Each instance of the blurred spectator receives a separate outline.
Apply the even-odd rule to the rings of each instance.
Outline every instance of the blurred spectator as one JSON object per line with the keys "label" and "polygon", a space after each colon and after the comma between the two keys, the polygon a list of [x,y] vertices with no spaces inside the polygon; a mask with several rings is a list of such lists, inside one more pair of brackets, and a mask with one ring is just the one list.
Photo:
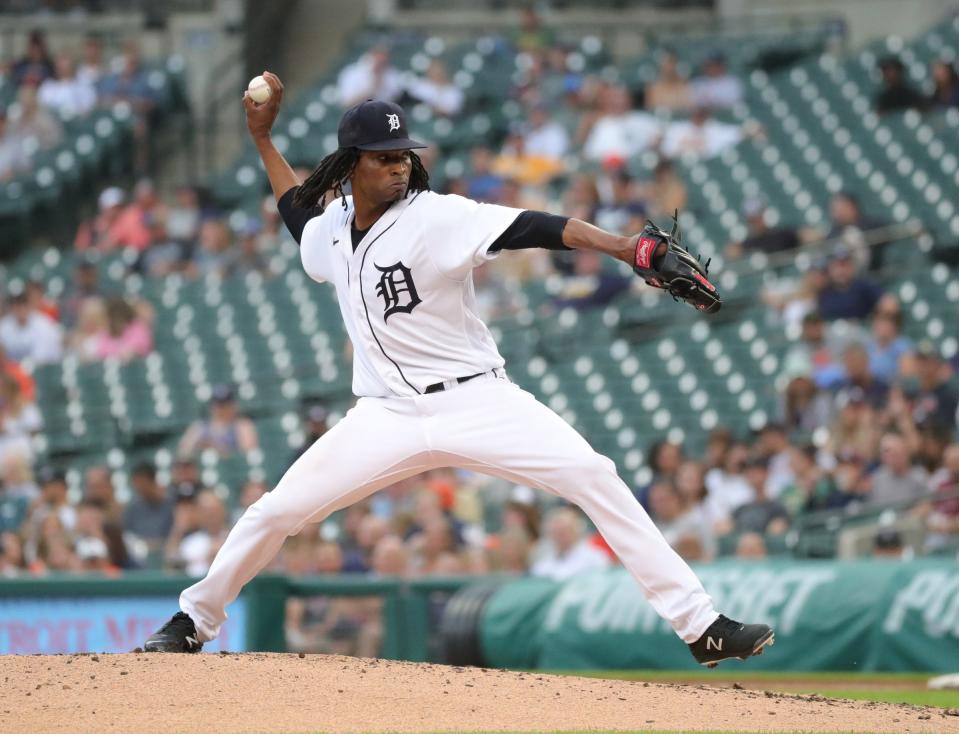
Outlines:
{"label": "blurred spectator", "polygon": [[99,505],[82,502],[77,507],[77,517],[75,529],[75,543],[76,553],[84,571],[92,571],[116,576],[127,563],[126,551],[117,526],[108,527],[103,509]]}
{"label": "blurred spectator", "polygon": [[716,544],[712,526],[701,504],[689,504],[682,494],[668,481],[657,481],[652,485],[649,495],[650,513],[655,523],[667,541],[677,551],[682,541],[694,538],[705,561],[715,556]]}
{"label": "blurred spectator", "polygon": [[768,460],[761,456],[754,456],[747,459],[744,477],[754,493],[754,498],[736,509],[732,516],[735,533],[755,532],[765,535],[779,535],[785,533],[789,526],[789,514],[781,504],[767,495],[769,472]]}
{"label": "blurred spectator", "polygon": [[668,124],[663,135],[661,149],[663,154],[671,159],[683,156],[690,156],[698,158],[712,158],[724,150],[737,144],[743,137],[742,128],[738,125],[720,122],[711,118],[708,108],[696,106],[688,120],[677,120]]}
{"label": "blurred spectator", "polygon": [[178,515],[168,542],[168,548],[175,543],[175,549],[172,560],[174,567],[181,568],[190,576],[202,576],[206,574],[213,559],[226,537],[228,531],[226,510],[223,502],[212,490],[205,490],[197,494],[194,500],[185,500],[177,503],[177,513],[182,508],[192,507],[195,511],[192,527],[185,528],[180,524]]}
{"label": "blurred spectator", "polygon": [[870,462],[874,460],[878,445],[880,428],[878,424],[876,412],[862,388],[855,386],[839,394],[837,401],[838,411],[830,429],[828,448],[834,456],[851,455],[862,461]]}
{"label": "blurred spectator", "polygon": [[21,498],[28,502],[34,501],[40,494],[39,487],[35,481],[30,463],[24,455],[13,453],[4,458],[0,465],[0,484],[8,497]]}
{"label": "blurred spectator", "polygon": [[184,259],[191,254],[198,234],[202,215],[199,193],[195,187],[187,185],[181,185],[176,188],[173,202],[168,209],[165,222],[167,235],[171,240],[181,245],[184,251]]}
{"label": "blurred spectator", "polygon": [[706,500],[711,517],[720,518],[720,523],[725,524],[737,509],[755,499],[755,493],[744,473],[748,456],[748,447],[741,443],[733,443],[726,452],[722,466],[709,469],[705,475],[705,482],[708,492]]}
{"label": "blurred spectator", "polygon": [[[9,532],[18,533],[26,518],[31,500],[17,493],[15,489],[8,484],[5,478],[0,484],[0,536]],[[21,457],[13,456],[4,461],[4,465],[11,465]]]}
{"label": "blurred spectator", "polygon": [[101,192],[98,198],[98,214],[93,220],[82,223],[78,229],[73,245],[80,253],[89,250],[105,253],[132,243],[128,240],[132,236],[141,249],[149,244],[150,233],[145,223],[137,222],[135,217],[120,217],[124,212],[125,193],[119,187],[109,187]]}
{"label": "blurred spectator", "polygon": [[886,222],[863,213],[858,197],[851,192],[844,191],[834,194],[830,201],[831,226],[826,235],[826,239],[842,239],[841,247],[845,247],[851,254],[858,270],[870,269],[875,271],[881,268],[887,243],[871,244],[866,243],[864,233],[886,226]]}
{"label": "blurred spectator", "polygon": [[276,251],[280,243],[287,235],[285,227],[279,214],[276,200],[270,195],[263,198],[260,209],[260,217],[263,225],[258,238],[259,250],[264,253],[271,253]]}
{"label": "blurred spectator", "polygon": [[599,203],[599,194],[595,178],[588,174],[582,173],[574,176],[563,194],[563,212],[565,216],[582,219],[586,221],[592,221],[594,214]]}
{"label": "blurred spectator", "polygon": [[456,116],[462,111],[464,100],[464,92],[450,80],[445,64],[437,59],[433,59],[427,68],[425,77],[414,77],[408,81],[405,86],[407,94],[415,100],[429,106],[436,114],[444,116]]}
{"label": "blurred spectator", "polygon": [[180,442],[178,454],[190,456],[207,449],[215,450],[220,456],[228,456],[237,452],[245,454],[258,446],[258,438],[256,428],[250,419],[239,415],[233,388],[228,385],[218,385],[213,388],[211,399],[209,418],[194,421],[187,430]]}
{"label": "blurred spectator", "polygon": [[705,467],[707,471],[716,468],[720,468],[725,464],[726,456],[733,443],[733,435],[729,428],[721,427],[710,430],[708,435],[706,445]]}
{"label": "blurred spectator", "polygon": [[542,104],[537,104],[530,109],[527,120],[528,126],[525,132],[525,151],[527,155],[552,161],[559,161],[565,156],[569,148],[569,137],[564,127],[554,119],[550,118],[548,108]]}
{"label": "blurred spectator", "polygon": [[899,58],[892,56],[887,56],[879,60],[879,67],[882,78],[882,85],[875,98],[876,108],[879,114],[912,108],[924,108],[925,102],[922,95],[910,86],[907,81],[905,67]]}
{"label": "blurred spectator", "polygon": [[545,521],[545,535],[546,547],[530,570],[532,575],[561,581],[583,572],[604,569],[609,566],[609,558],[605,553],[589,543],[585,536],[585,523],[578,511],[570,507],[560,507],[551,511]]}
{"label": "blurred spectator", "polygon": [[788,374],[813,376],[818,385],[831,385],[842,379],[842,372],[834,357],[837,350],[836,339],[827,339],[827,332],[821,315],[816,311],[812,311],[803,318],[799,340],[790,347],[783,360],[783,372]]}
{"label": "blurred spectator", "polygon": [[80,256],[74,268],[71,283],[66,288],[60,299],[58,309],[61,322],[66,329],[72,329],[76,326],[81,310],[86,299],[102,295],[95,260],[88,256]]}
{"label": "blurred spectator", "polygon": [[832,414],[832,401],[830,396],[818,388],[812,377],[804,374],[794,376],[788,383],[784,393],[782,407],[782,419],[785,426],[790,432],[795,431],[810,433],[820,426],[826,425],[830,422]]}
{"label": "blurred spectator", "polygon": [[566,279],[560,297],[556,299],[555,306],[559,308],[570,307],[580,310],[606,306],[620,294],[627,290],[631,284],[631,278],[620,273],[603,269],[603,257],[596,251],[577,250],[574,256],[574,272],[572,277]]}
{"label": "blurred spectator", "polygon": [[288,462],[290,466],[301,456],[318,440],[329,430],[329,413],[321,403],[314,403],[306,408],[303,417],[305,432],[305,437],[300,446],[292,451]]}
{"label": "blurred spectator", "polygon": [[507,137],[499,154],[493,162],[493,172],[504,179],[504,184],[501,190],[500,202],[506,204],[507,187],[512,183],[526,189],[542,187],[563,171],[563,163],[556,159],[530,155],[527,150],[524,132],[520,126],[515,126]]}
{"label": "blurred spectator", "polygon": [[818,309],[825,320],[849,319],[860,320],[869,317],[882,295],[882,289],[872,281],[856,274],[856,267],[851,253],[847,248],[840,246],[834,251],[829,260],[828,271],[828,283],[818,295]]}
{"label": "blurred spectator", "polygon": [[886,383],[892,383],[899,375],[901,362],[904,356],[910,354],[914,348],[913,341],[901,334],[902,322],[902,315],[898,305],[886,306],[881,298],[872,319],[871,332],[867,345],[870,372]]}
{"label": "blurred spectator", "polygon": [[785,327],[793,327],[800,324],[802,319],[816,309],[820,292],[827,284],[827,268],[825,259],[818,258],[804,271],[800,270],[800,278],[798,282],[793,278],[784,278],[764,287],[760,293],[763,303],[780,312],[780,316]]}
{"label": "blurred spectator", "polygon": [[832,477],[817,464],[817,450],[814,445],[808,443],[792,446],[791,451],[791,467],[794,478],[793,482],[785,488],[778,501],[784,506],[792,518],[805,512],[828,509],[839,505],[835,484]]}
{"label": "blurred spectator", "polygon": [[770,422],[765,424],[759,433],[757,448],[759,455],[766,458],[768,472],[765,492],[772,499],[776,499],[794,478],[790,465],[788,436],[783,425],[775,422]]}
{"label": "blurred spectator", "polygon": [[38,89],[38,96],[39,102],[43,107],[56,112],[62,116],[80,116],[85,115],[93,109],[96,103],[96,93],[93,85],[76,77],[73,60],[68,55],[62,54],[56,58],[56,78],[49,78],[42,82]]}
{"label": "blurred spectator", "polygon": [[18,364],[8,357],[7,352],[0,342],[0,375],[8,375],[14,378],[17,382],[20,388],[21,393],[26,400],[33,401],[35,397],[35,385],[31,376]]}
{"label": "blurred spectator", "polygon": [[125,298],[117,296],[109,299],[106,304],[107,330],[100,334],[96,346],[96,356],[100,359],[118,359],[124,362],[145,356],[152,351],[153,343],[151,328],[147,320]]}
{"label": "blurred spectator", "polygon": [[905,550],[901,533],[894,527],[884,527],[877,532],[874,539],[872,557],[881,559],[902,560]]}
{"label": "blurred spectator", "polygon": [[21,575],[26,571],[20,538],[15,532],[0,532],[0,578],[13,578]]}
{"label": "blurred spectator", "polygon": [[907,444],[899,434],[887,433],[881,438],[879,452],[880,465],[872,475],[872,491],[868,498],[868,504],[881,505],[917,500],[923,498],[928,492],[926,470],[913,464]]}
{"label": "blurred spectator", "polygon": [[933,108],[938,107],[959,107],[959,76],[953,63],[944,59],[931,62],[931,75],[934,85],[934,89],[928,101],[928,105]]}
{"label": "blurred spectator", "polygon": [[98,297],[88,297],[82,302],[74,329],[67,336],[66,348],[68,352],[74,355],[83,362],[89,362],[99,359],[99,346],[101,338],[106,334],[108,325],[106,301]]}
{"label": "blurred spectator", "polygon": [[354,63],[343,68],[338,77],[339,102],[341,107],[348,108],[367,99],[373,99],[392,102],[398,100],[403,90],[402,74],[390,65],[389,51],[384,46],[377,46],[369,51]]}
{"label": "blurred spectator", "polygon": [[691,98],[692,90],[688,81],[679,71],[677,58],[674,52],[667,49],[660,52],[659,69],[658,76],[646,87],[645,98],[646,108],[650,110],[666,110],[680,112],[688,111],[691,106]]}
{"label": "blurred spectator", "polygon": [[9,312],[0,319],[0,345],[4,350],[8,358],[18,362],[28,360],[37,365],[49,364],[60,360],[63,352],[63,337],[61,328],[47,316],[32,309],[29,304],[26,293],[21,291],[12,295],[9,299]]}
{"label": "blurred spectator", "polygon": [[250,273],[270,274],[270,266],[266,257],[259,249],[259,235],[263,225],[257,220],[249,217],[240,227],[235,230],[236,244],[229,250],[226,268],[226,274],[233,276],[243,276]]}
{"label": "blurred spectator", "polygon": [[102,77],[97,88],[99,96],[104,103],[111,104],[121,101],[130,104],[134,113],[133,135],[134,139],[134,169],[141,174],[147,170],[150,150],[150,137],[152,121],[159,99],[158,92],[149,81],[149,71],[142,63],[138,46],[135,41],[127,41],[119,65],[119,70]]}
{"label": "blurred spectator", "polygon": [[144,177],[136,182],[133,191],[133,200],[121,210],[109,233],[111,238],[110,247],[130,247],[139,251],[149,248],[152,243],[151,217],[162,216],[164,207],[159,198],[153,181]]}
{"label": "blurred spectator", "polygon": [[794,228],[786,227],[771,227],[767,224],[766,203],[760,198],[751,198],[744,202],[743,211],[748,227],[748,233],[746,238],[739,242],[730,244],[727,250],[727,256],[736,258],[758,252],[769,254],[786,251],[793,250],[799,246],[798,232]]}
{"label": "blurred spectator", "polygon": [[12,79],[17,86],[28,84],[38,85],[55,74],[54,64],[50,53],[47,47],[45,33],[40,29],[31,31],[28,37],[25,55],[14,63],[12,67]]}
{"label": "blurred spectator", "polygon": [[527,5],[521,11],[520,27],[515,31],[514,42],[517,48],[521,51],[536,54],[540,52],[544,52],[553,47],[555,40],[555,35],[552,30],[543,26],[540,18],[535,9],[532,5]]}
{"label": "blurred spectator", "polygon": [[231,252],[231,232],[226,222],[222,219],[208,218],[201,223],[199,233],[199,247],[193,259],[194,271],[201,277],[212,275],[226,276],[233,256]]}
{"label": "blurred spectator", "polygon": [[0,107],[0,182],[7,180],[30,169],[31,163],[22,137],[16,131],[11,129],[6,109]]}
{"label": "blurred spectator", "polygon": [[97,36],[90,34],[84,40],[81,61],[77,67],[76,75],[78,80],[96,89],[105,74],[105,69],[102,57],[102,46]]}
{"label": "blurred spectator", "polygon": [[707,59],[704,64],[702,76],[694,78],[691,84],[691,101],[693,106],[717,109],[732,107],[743,100],[744,94],[744,89],[742,81],[727,70],[725,58],[721,53],[716,53]]}
{"label": "blurred spectator", "polygon": [[670,219],[677,210],[682,211],[686,206],[688,195],[686,187],[682,180],[676,173],[672,161],[665,158],[660,158],[654,169],[652,180],[641,184],[637,187],[637,194],[640,200],[644,202],[648,217],[661,224],[665,224],[661,220]]}
{"label": "blurred spectator", "polygon": [[763,560],[767,558],[768,554],[765,540],[762,535],[753,532],[751,533],[745,533],[738,538],[735,551],[735,558],[742,560]]}
{"label": "blurred spectator", "polygon": [[419,530],[407,541],[411,551],[411,568],[416,575],[455,575],[464,573],[465,569],[457,553],[456,543],[451,522],[447,517],[440,515],[430,519],[421,525]]}
{"label": "blurred spectator", "polygon": [[644,222],[645,208],[632,178],[626,170],[620,169],[602,178],[600,188],[601,202],[594,215],[594,223],[601,228],[614,233],[629,234],[637,230],[630,230],[630,220],[635,217]]}
{"label": "blurred spectator", "polygon": [[29,400],[23,393],[17,379],[8,374],[0,374],[0,411],[5,431],[28,435],[34,434],[42,428],[42,417],[35,403]]}
{"label": "blurred spectator", "polygon": [[268,488],[264,482],[260,480],[250,478],[242,486],[239,492],[237,503],[232,512],[229,524],[231,526],[235,524],[250,506],[260,499],[263,495],[267,493]]}
{"label": "blurred spectator", "polygon": [[190,269],[191,258],[195,242],[187,242],[175,239],[170,236],[167,224],[169,213],[164,211],[150,211],[145,214],[143,221],[149,233],[150,245],[141,252],[134,266],[135,270],[149,276],[160,277],[173,273],[184,273]]}
{"label": "blurred spectator", "polygon": [[919,507],[919,513],[923,518],[927,530],[926,545],[927,550],[935,551],[954,544],[959,540],[959,443],[952,443],[944,452],[942,469],[931,478],[930,485],[936,499]]}
{"label": "blurred spectator", "polygon": [[505,529],[491,540],[491,546],[488,550],[488,556],[490,560],[490,568],[493,573],[512,575],[526,575],[529,571],[529,562],[531,550],[531,540],[528,534],[520,528],[511,527]]}
{"label": "blurred spectator", "polygon": [[23,141],[26,147],[28,140],[33,141],[33,146],[42,150],[50,148],[60,143],[63,136],[62,125],[51,112],[40,106],[38,100],[36,87],[29,85],[19,87],[16,110],[10,117],[8,124],[9,134]]}
{"label": "blurred spectator", "polygon": [[868,352],[862,344],[854,342],[848,345],[843,352],[842,358],[844,374],[837,386],[837,398],[848,401],[853,400],[865,401],[874,408],[878,409],[884,405],[888,395],[889,385],[876,377],[870,372]]}
{"label": "blurred spectator", "polygon": [[481,201],[491,202],[496,200],[503,183],[503,178],[492,171],[492,167],[494,159],[493,153],[486,146],[475,146],[471,152],[471,171],[467,181],[467,196]]}
{"label": "blurred spectator", "polygon": [[44,286],[40,281],[31,279],[27,281],[24,288],[30,308],[45,315],[55,322],[59,320],[59,310],[57,305],[52,301],[47,298]]}
{"label": "blurred spectator", "polygon": [[123,511],[122,522],[124,530],[146,543],[151,555],[161,550],[173,526],[173,503],[165,487],[157,481],[155,466],[148,463],[142,463],[134,467],[130,475],[130,481],[135,494],[127,503]]}
{"label": "blurred spectator", "polygon": [[931,341],[925,340],[917,346],[915,366],[919,384],[911,418],[917,426],[939,428],[944,429],[950,433],[954,432],[959,424],[959,396],[950,384],[952,373],[951,365],[944,359],[936,346]]}
{"label": "blurred spectator", "polygon": [[116,499],[110,469],[104,465],[93,465],[86,470],[84,477],[83,502],[100,508],[104,514],[104,522],[109,525],[122,526],[122,518],[123,508]]}
{"label": "blurred spectator", "polygon": [[583,142],[583,156],[588,160],[602,162],[622,162],[654,146],[661,134],[660,123],[649,113],[633,110],[628,90],[622,87],[609,86],[600,91],[597,109],[585,117],[578,132],[577,139]]}
{"label": "blurred spectator", "polygon": [[76,526],[76,509],[68,500],[68,491],[65,474],[60,470],[46,465],[38,471],[38,483],[40,487],[40,495],[31,503],[26,531],[29,545],[34,549],[44,533],[43,526],[49,517],[62,531],[71,532]]}

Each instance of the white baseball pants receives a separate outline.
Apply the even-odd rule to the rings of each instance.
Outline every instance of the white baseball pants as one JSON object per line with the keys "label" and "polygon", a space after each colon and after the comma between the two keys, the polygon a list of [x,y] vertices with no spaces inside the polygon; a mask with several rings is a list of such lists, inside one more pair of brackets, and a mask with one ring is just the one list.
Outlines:
{"label": "white baseball pants", "polygon": [[551,492],[582,508],[634,578],[657,613],[667,620],[685,642],[694,642],[718,616],[709,597],[693,572],[668,544],[617,473],[613,461],[595,452],[569,424],[531,395],[506,379],[482,376],[445,391],[413,397],[361,398],[351,410],[292,465],[273,490],[249,507],[230,532],[204,579],[182,592],[179,605],[195,622],[201,642],[215,638],[227,616],[224,608],[236,598],[244,585],[271,561],[288,537],[392,483],[433,468],[454,465]]}

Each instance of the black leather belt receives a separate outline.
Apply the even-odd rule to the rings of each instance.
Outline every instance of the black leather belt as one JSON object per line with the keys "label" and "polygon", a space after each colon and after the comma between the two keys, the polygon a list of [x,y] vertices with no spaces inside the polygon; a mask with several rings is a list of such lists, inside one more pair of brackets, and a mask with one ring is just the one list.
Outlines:
{"label": "black leather belt", "polygon": [[[453,386],[442,382],[437,382],[426,387],[424,393],[429,394],[443,391]],[[482,372],[467,376],[455,378],[457,383],[463,383],[480,376],[487,374],[495,374],[493,370],[486,372]]]}

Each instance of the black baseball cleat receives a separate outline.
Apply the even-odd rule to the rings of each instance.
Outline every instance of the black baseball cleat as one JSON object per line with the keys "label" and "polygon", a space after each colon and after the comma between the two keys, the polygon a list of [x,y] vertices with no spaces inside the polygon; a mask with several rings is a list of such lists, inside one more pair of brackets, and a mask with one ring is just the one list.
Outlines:
{"label": "black baseball cleat", "polygon": [[144,652],[151,652],[196,653],[202,649],[202,644],[199,640],[194,622],[188,615],[182,612],[178,612],[156,632],[144,642]]}
{"label": "black baseball cleat", "polygon": [[721,615],[696,642],[689,644],[690,652],[700,664],[711,668],[716,667],[720,661],[736,658],[742,660],[762,654],[764,646],[774,644],[774,631],[766,624],[742,624]]}

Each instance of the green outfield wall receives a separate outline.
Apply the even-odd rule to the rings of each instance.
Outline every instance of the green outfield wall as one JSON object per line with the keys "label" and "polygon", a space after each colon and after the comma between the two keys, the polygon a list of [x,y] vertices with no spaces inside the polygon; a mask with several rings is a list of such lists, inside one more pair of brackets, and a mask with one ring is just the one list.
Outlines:
{"label": "green outfield wall", "polygon": [[[872,560],[856,562],[719,562],[695,568],[720,611],[737,620],[771,623],[776,631],[776,645],[749,663],[749,670],[918,671],[959,671],[959,564],[953,561],[929,560],[902,562]],[[652,609],[627,571],[621,569],[578,577],[563,583],[524,578],[502,586],[487,602],[482,615],[480,638],[485,663],[497,667],[560,669],[680,669],[696,667],[687,649]]]}

